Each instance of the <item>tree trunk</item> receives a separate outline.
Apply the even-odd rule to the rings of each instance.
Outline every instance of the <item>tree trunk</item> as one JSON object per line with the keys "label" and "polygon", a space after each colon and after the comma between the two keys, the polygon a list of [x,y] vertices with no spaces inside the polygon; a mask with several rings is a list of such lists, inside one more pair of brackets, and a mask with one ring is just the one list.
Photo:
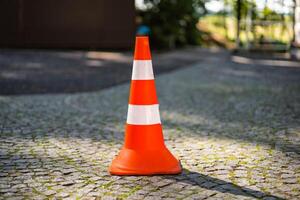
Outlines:
{"label": "tree trunk", "polygon": [[300,46],[300,0],[294,0],[295,5],[294,14],[294,41],[295,45]]}
{"label": "tree trunk", "polygon": [[236,11],[237,24],[236,31],[236,48],[239,49],[240,47],[240,28],[241,12],[241,1],[243,0],[237,0]]}

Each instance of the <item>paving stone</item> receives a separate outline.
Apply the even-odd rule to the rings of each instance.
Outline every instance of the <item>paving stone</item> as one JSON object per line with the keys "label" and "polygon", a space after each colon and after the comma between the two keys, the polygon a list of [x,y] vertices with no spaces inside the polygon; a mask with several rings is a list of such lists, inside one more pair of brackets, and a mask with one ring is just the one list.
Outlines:
{"label": "paving stone", "polygon": [[283,180],[284,183],[291,184],[297,183],[299,181],[295,178],[287,178]]}
{"label": "paving stone", "polygon": [[50,196],[56,194],[56,191],[52,190],[48,190],[43,193],[47,196]]}
{"label": "paving stone", "polygon": [[[188,68],[160,76],[156,80],[157,88],[161,105],[161,118],[164,125],[164,135],[167,146],[173,154],[180,158],[184,170],[182,174],[169,176],[111,176],[107,171],[113,157],[117,154],[123,143],[126,118],[129,83],[96,92],[54,95],[56,94],[13,96],[0,96],[0,190],[0,199],[16,199],[20,198],[39,199],[55,198],[60,199],[74,199],[78,198],[95,199],[116,199],[120,198],[135,199],[258,199],[297,199],[300,195],[300,163],[299,150],[300,134],[299,123],[300,104],[299,71],[283,68],[277,70],[258,65],[240,65],[230,61],[230,54],[216,52],[211,55],[204,54],[202,62]],[[203,55],[202,50],[197,51],[197,56]]]}
{"label": "paving stone", "polygon": [[111,196],[106,196],[102,197],[102,200],[117,200],[117,197]]}
{"label": "paving stone", "polygon": [[276,200],[276,198],[274,197],[264,197],[263,200]]}
{"label": "paving stone", "polygon": [[14,197],[10,197],[4,198],[7,200],[21,200],[25,198],[21,196],[12,196]]}
{"label": "paving stone", "polygon": [[212,182],[203,182],[205,183],[201,184],[201,186],[207,189],[209,189],[217,185],[216,183]]}
{"label": "paving stone", "polygon": [[72,181],[64,181],[66,182],[62,182],[61,185],[64,186],[69,186],[74,184],[76,182]]}
{"label": "paving stone", "polygon": [[58,192],[55,196],[59,198],[65,198],[71,196],[67,193],[65,192],[60,192],[59,194]]}

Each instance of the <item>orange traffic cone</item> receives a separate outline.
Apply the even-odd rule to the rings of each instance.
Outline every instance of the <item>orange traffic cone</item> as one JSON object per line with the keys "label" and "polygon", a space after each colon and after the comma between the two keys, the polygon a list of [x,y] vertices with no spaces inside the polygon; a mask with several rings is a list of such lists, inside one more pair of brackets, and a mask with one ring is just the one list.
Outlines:
{"label": "orange traffic cone", "polygon": [[162,128],[160,118],[158,101],[156,93],[151,57],[148,38],[147,36],[138,36],[136,39],[134,59],[130,92],[125,138],[125,143],[118,156],[113,160],[109,170],[110,174],[121,175],[142,175],[165,174],[177,174],[181,172],[181,167],[179,161],[169,152],[164,143]]}

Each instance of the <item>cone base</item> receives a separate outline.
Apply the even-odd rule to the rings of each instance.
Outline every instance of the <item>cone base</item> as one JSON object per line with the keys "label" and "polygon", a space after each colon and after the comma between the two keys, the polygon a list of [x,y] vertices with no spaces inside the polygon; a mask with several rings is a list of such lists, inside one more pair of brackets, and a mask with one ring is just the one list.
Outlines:
{"label": "cone base", "polygon": [[113,175],[148,175],[177,174],[181,173],[182,169],[179,161],[169,152],[167,148],[159,149],[161,150],[156,150],[138,151],[126,148],[123,148],[120,152],[118,156],[113,160],[111,165],[109,169],[109,173]]}

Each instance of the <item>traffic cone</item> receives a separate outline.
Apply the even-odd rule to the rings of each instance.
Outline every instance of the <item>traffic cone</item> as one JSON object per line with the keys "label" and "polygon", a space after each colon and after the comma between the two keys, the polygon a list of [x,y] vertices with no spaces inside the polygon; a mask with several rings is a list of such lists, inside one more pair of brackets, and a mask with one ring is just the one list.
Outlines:
{"label": "traffic cone", "polygon": [[181,172],[181,167],[180,163],[170,152],[166,147],[164,143],[162,128],[160,119],[159,108],[154,79],[148,36],[138,36],[136,39],[134,59],[130,92],[126,127],[125,140],[123,147],[117,157],[113,160],[109,170],[110,173],[116,175],[143,175],[166,174],[177,174]]}

